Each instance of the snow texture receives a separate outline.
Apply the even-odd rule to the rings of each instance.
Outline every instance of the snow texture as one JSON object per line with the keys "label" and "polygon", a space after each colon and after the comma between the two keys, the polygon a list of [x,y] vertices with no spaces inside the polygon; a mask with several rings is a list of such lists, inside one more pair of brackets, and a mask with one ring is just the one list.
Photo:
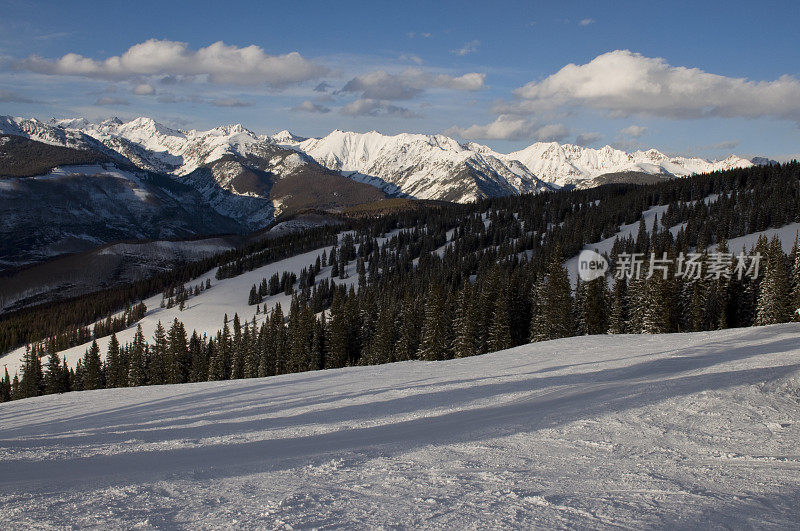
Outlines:
{"label": "snow texture", "polygon": [[105,528],[629,528],[793,528],[800,519],[800,324],[712,332],[653,336],[590,336],[534,344],[476,357],[442,362],[412,362],[304,373],[260,379],[93,391],[49,396],[0,404],[0,526],[7,529],[74,526]]}

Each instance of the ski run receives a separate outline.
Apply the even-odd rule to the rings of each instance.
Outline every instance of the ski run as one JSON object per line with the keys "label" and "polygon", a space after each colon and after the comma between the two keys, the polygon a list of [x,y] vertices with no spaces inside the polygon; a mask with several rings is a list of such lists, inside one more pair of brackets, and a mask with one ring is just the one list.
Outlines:
{"label": "ski run", "polygon": [[797,500],[800,478],[800,324],[790,324],[689,334],[577,337],[532,344],[476,357],[439,362],[416,361],[285,375],[270,378],[92,391],[40,397],[0,404],[0,527],[7,529],[80,527],[99,528],[493,528],[794,527],[800,516]]}

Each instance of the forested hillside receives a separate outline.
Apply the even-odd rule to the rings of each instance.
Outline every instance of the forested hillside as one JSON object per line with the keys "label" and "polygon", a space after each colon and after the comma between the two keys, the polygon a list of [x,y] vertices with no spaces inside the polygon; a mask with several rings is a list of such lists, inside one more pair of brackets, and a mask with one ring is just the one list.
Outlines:
{"label": "forested hillside", "polygon": [[[239,296],[252,307],[252,315],[219,315],[220,332],[212,335],[191,333],[193,323],[177,319],[159,325],[152,340],[139,333],[127,345],[111,339],[104,355],[94,342],[76,367],[67,367],[57,352],[63,348],[57,337],[30,346],[21,375],[2,375],[3,400],[69,390],[266,376],[300,371],[416,359],[437,360],[470,356],[526,343],[583,334],[687,332],[779,323],[799,318],[794,310],[800,307],[800,254],[796,245],[787,255],[778,241],[759,240],[753,249],[727,249],[727,239],[800,222],[800,164],[794,163],[721,172],[644,186],[612,185],[594,189],[495,199],[464,205],[432,205],[426,208],[346,221],[348,230],[332,240],[331,228],[308,234],[304,250],[337,243],[302,270],[264,278]],[[586,246],[617,234],[620,226],[641,220],[642,212],[658,205],[663,214],[649,231],[642,219],[637,236],[617,239],[609,256],[610,274],[572,289],[563,262]],[[266,245],[207,260],[203,267],[218,265],[217,279],[232,278],[299,250],[300,239],[293,237],[278,251]],[[165,307],[184,303],[186,273],[178,283],[161,282]],[[23,326],[18,315],[0,321],[4,335]],[[26,313],[26,321],[47,324],[49,308]],[[627,274],[624,265],[638,255],[641,275]],[[273,304],[277,292],[292,296],[288,308]],[[90,325],[83,314],[73,317],[72,325]],[[69,315],[71,306],[63,305],[58,314]]]}

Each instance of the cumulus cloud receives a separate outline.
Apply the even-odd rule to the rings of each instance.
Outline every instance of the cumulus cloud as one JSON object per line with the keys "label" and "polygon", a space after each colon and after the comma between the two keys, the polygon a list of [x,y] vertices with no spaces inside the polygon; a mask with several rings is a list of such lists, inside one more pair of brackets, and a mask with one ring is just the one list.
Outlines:
{"label": "cumulus cloud", "polygon": [[590,18],[585,18],[581,20],[580,19],[579,24],[580,26],[584,27],[594,23],[595,21],[594,19]]}
{"label": "cumulus cloud", "polygon": [[404,118],[414,118],[419,116],[409,109],[391,104],[387,102],[366,98],[361,98],[344,106],[339,110],[342,114],[350,116],[388,116]]}
{"label": "cumulus cloud", "polygon": [[110,106],[129,105],[129,103],[126,99],[111,97],[102,97],[95,101],[95,105],[102,106]]}
{"label": "cumulus cloud", "polygon": [[14,92],[6,90],[0,90],[0,103],[37,103],[37,101]]}
{"label": "cumulus cloud", "polygon": [[255,45],[239,48],[219,41],[206,47],[193,50],[184,42],[151,39],[131,47],[121,55],[98,61],[75,53],[69,53],[58,59],[48,59],[33,55],[14,64],[17,69],[53,75],[68,75],[107,79],[128,79],[146,75],[163,76],[202,76],[212,83],[247,85],[263,84],[278,87],[318,78],[328,73],[328,68],[308,60],[296,52],[280,55],[269,55],[261,48]]}
{"label": "cumulus cloud", "polygon": [[620,130],[620,134],[630,137],[634,138],[638,138],[644,135],[647,131],[647,127],[635,125],[631,125],[627,127]]}
{"label": "cumulus cloud", "polygon": [[577,145],[585,146],[589,146],[601,140],[602,136],[601,134],[594,132],[588,132],[586,133],[582,133],[577,135],[575,141]]}
{"label": "cumulus cloud", "polygon": [[319,104],[314,103],[308,100],[306,100],[299,105],[291,109],[292,111],[297,112],[318,113],[318,114],[331,112],[329,108]]}
{"label": "cumulus cloud", "polygon": [[136,85],[133,90],[134,95],[152,95],[156,92],[154,88],[149,84],[145,83],[141,83]]}
{"label": "cumulus cloud", "polygon": [[235,108],[248,107],[252,106],[253,103],[233,98],[222,98],[220,99],[211,100],[211,105],[218,107],[224,107]]}
{"label": "cumulus cloud", "polygon": [[465,128],[454,126],[445,131],[445,134],[466,139],[499,140],[525,140],[548,141],[562,141],[569,133],[568,129],[562,124],[541,124],[529,119],[501,114],[497,119],[486,125],[475,124]]}
{"label": "cumulus cloud", "polygon": [[451,54],[452,53],[459,56],[464,56],[470,54],[475,53],[480,45],[480,40],[473,40],[466,43],[459,49],[451,50]]}
{"label": "cumulus cloud", "polygon": [[418,65],[422,65],[423,64],[423,60],[418,56],[414,54],[402,54],[397,58],[401,61],[408,62],[412,62]]}
{"label": "cumulus cloud", "polygon": [[484,87],[485,73],[468,73],[458,77],[445,74],[433,74],[418,68],[409,68],[398,74],[391,74],[381,70],[353,78],[340,91],[345,92],[360,93],[362,99],[393,100],[407,100],[416,97],[427,89],[436,88],[464,91],[476,91]]}
{"label": "cumulus cloud", "polygon": [[505,107],[505,111],[528,112],[565,105],[580,106],[609,111],[612,116],[647,115],[674,118],[725,117],[772,117],[782,119],[800,120],[800,81],[786,74],[773,81],[755,81],[712,74],[699,69],[669,65],[663,58],[651,58],[626,50],[618,50],[603,54],[583,65],[570,64],[541,81],[531,82],[516,90],[515,95],[521,100],[515,105]]}

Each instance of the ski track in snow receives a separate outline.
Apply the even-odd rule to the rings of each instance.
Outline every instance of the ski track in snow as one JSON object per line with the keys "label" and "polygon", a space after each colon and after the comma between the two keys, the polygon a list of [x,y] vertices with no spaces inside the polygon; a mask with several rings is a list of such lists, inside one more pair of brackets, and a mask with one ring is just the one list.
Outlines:
{"label": "ski track in snow", "polygon": [[0,404],[0,526],[7,529],[35,527],[170,528],[359,528],[386,527],[488,528],[794,527],[800,516],[800,324],[663,336],[590,336],[535,344],[477,357],[443,362],[410,362],[313,372],[258,379],[71,393]]}

